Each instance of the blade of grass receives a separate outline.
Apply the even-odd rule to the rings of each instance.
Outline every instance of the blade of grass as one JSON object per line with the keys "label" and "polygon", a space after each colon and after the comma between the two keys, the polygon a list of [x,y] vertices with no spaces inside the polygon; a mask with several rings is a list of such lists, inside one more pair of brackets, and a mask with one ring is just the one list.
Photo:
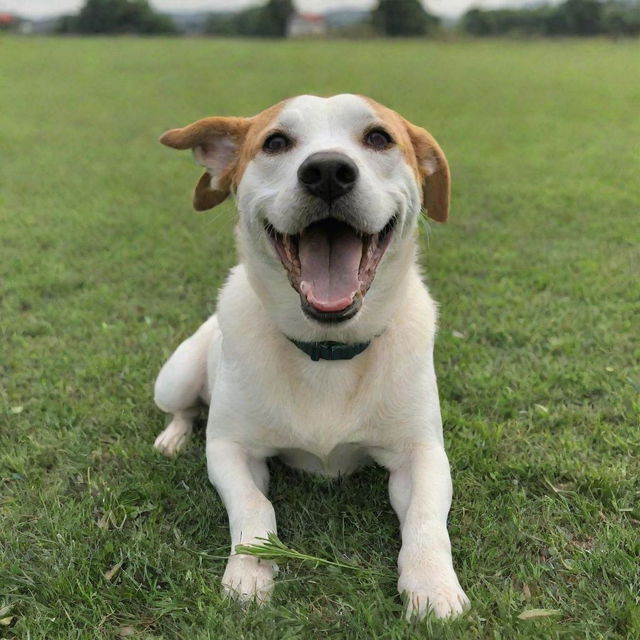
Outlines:
{"label": "blade of grass", "polygon": [[295,561],[310,564],[316,568],[321,565],[327,566],[331,566],[363,574],[374,575],[387,578],[394,577],[392,572],[385,572],[367,568],[351,563],[323,558],[298,551],[287,546],[273,533],[269,533],[267,538],[258,538],[260,544],[236,545],[235,549],[236,553],[248,554],[263,560],[286,561]]}

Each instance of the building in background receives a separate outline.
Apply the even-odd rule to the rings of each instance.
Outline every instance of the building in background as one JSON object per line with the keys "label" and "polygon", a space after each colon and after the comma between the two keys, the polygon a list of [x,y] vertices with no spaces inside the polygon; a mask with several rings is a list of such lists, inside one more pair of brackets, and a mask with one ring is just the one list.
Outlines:
{"label": "building in background", "polygon": [[311,13],[297,13],[291,17],[288,23],[287,32],[287,36],[291,38],[302,37],[324,37],[327,33],[327,22],[324,15]]}
{"label": "building in background", "polygon": [[18,17],[10,13],[0,12],[0,31],[12,31],[17,30],[20,21]]}

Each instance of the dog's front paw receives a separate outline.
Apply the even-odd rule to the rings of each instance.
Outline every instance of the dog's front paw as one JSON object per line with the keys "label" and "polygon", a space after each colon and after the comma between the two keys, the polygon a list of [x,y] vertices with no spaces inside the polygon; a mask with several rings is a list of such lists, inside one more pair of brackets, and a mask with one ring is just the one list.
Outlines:
{"label": "dog's front paw", "polygon": [[171,422],[158,436],[154,443],[154,448],[169,457],[177,454],[188,440],[191,433],[191,424],[185,420],[180,419],[176,417]]}
{"label": "dog's front paw", "polygon": [[240,554],[235,554],[229,558],[222,580],[223,589],[226,594],[244,604],[255,600],[259,604],[264,605],[270,600],[274,585],[273,579],[277,569],[276,565],[272,562],[261,560],[252,556]]}
{"label": "dog's front paw", "polygon": [[448,570],[441,575],[419,576],[410,572],[401,575],[398,584],[398,590],[406,597],[406,618],[410,620],[415,618],[421,619],[431,610],[437,618],[456,617],[471,606],[469,600],[461,587],[455,574],[452,570]]}

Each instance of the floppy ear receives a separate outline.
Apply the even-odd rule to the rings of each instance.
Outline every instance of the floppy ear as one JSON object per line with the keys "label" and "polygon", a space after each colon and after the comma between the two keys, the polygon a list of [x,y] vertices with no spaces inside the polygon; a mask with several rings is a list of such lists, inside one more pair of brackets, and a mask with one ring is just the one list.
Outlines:
{"label": "floppy ear", "polygon": [[250,124],[250,118],[222,117],[209,117],[195,122],[182,128],[169,130],[160,137],[161,143],[172,148],[182,150],[191,148],[198,164],[207,169],[196,185],[193,201],[194,208],[199,211],[210,209],[224,201],[230,193],[233,183],[240,148]]}
{"label": "floppy ear", "polygon": [[405,122],[417,160],[419,173],[422,179],[423,193],[423,203],[429,217],[439,222],[445,222],[448,217],[450,198],[450,188],[451,180],[448,162],[440,146],[430,133],[424,129],[416,126],[406,120]]}

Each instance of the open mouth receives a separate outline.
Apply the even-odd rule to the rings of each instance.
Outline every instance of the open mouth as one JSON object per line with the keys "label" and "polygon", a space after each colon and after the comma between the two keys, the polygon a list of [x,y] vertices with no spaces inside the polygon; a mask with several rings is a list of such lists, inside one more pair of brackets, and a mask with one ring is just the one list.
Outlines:
{"label": "open mouth", "polygon": [[373,282],[378,264],[389,246],[396,221],[395,215],[379,233],[366,234],[337,219],[328,218],[312,224],[296,235],[280,234],[267,223],[265,227],[294,288],[300,295],[302,308],[307,316],[322,322],[340,322],[350,319],[359,311],[364,297]]}

